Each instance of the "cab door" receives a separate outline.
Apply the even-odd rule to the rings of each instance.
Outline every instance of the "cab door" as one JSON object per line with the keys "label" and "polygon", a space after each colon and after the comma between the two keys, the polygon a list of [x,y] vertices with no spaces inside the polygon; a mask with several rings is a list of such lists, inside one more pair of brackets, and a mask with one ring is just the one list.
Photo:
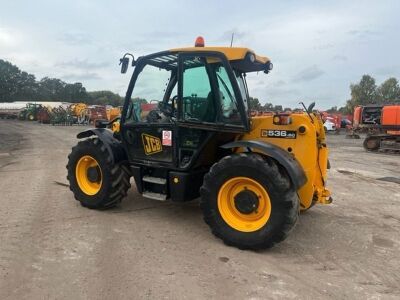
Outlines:
{"label": "cab door", "polygon": [[174,140],[176,133],[176,123],[173,117],[164,115],[160,110],[160,105],[163,101],[170,98],[176,85],[176,71],[168,70],[157,67],[143,61],[142,63],[137,66],[134,75],[136,79],[134,88],[128,104],[121,128],[121,132],[124,136],[123,141],[130,160],[139,163],[151,164],[152,162],[169,167],[174,167]]}
{"label": "cab door", "polygon": [[241,94],[235,74],[231,68],[229,63],[223,54],[216,52],[194,52],[192,53],[182,53],[179,57],[179,100],[178,105],[180,125],[195,127],[235,132],[241,132],[249,129],[249,122],[244,101]]}
{"label": "cab door", "polygon": [[195,164],[207,164],[196,159],[206,150],[207,154],[200,157],[207,156],[210,162],[215,158],[215,154],[219,143],[223,138],[232,139],[239,133],[247,131],[249,125],[245,108],[235,75],[224,55],[216,52],[195,52],[180,54],[179,59],[178,108],[177,139],[178,147],[177,151],[178,157],[178,166],[182,168],[189,168]]}

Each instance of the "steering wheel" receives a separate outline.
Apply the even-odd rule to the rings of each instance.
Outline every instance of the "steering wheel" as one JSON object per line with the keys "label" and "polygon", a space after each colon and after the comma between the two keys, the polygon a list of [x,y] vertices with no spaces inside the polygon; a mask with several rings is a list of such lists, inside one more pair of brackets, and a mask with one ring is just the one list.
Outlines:
{"label": "steering wheel", "polygon": [[172,99],[172,104],[165,103],[161,103],[161,105],[159,107],[160,111],[166,116],[168,117],[172,117],[174,112],[173,106],[175,101],[177,100],[178,96],[179,95],[175,95]]}

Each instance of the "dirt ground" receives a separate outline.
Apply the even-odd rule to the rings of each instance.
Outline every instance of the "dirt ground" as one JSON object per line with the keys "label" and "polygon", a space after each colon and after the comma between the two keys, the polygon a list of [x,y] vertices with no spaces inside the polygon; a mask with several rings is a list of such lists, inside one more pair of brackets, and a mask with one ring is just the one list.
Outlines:
{"label": "dirt ground", "polygon": [[197,202],[180,204],[143,199],[133,187],[120,207],[107,211],[96,211],[81,207],[67,187],[65,164],[70,149],[76,142],[75,136],[83,127],[57,127],[28,122],[0,120],[0,299],[278,299],[287,298],[306,299],[400,299],[400,156],[368,153],[362,149],[362,140],[348,140],[342,135],[329,135],[331,169],[328,184],[333,192],[334,201],[331,205],[314,207],[302,215],[298,224],[287,240],[271,249],[259,252],[243,251],[225,245],[213,236],[204,222]]}

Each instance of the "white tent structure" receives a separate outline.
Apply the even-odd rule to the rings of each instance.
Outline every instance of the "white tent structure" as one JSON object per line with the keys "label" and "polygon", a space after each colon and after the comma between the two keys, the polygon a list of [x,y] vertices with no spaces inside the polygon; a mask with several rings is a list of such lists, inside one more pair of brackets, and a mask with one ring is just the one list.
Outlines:
{"label": "white tent structure", "polygon": [[27,103],[32,103],[41,104],[44,106],[52,108],[61,106],[66,107],[70,105],[70,103],[64,102],[40,102],[42,101],[34,102],[27,102],[20,101],[16,102],[6,102],[0,103],[0,110],[17,110],[25,108]]}

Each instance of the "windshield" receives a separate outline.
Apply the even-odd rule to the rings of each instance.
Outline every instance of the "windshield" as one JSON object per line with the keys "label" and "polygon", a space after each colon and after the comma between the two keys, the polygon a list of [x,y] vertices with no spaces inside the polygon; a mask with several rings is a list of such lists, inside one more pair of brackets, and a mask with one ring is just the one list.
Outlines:
{"label": "windshield", "polygon": [[244,77],[241,73],[237,72],[235,72],[235,74],[238,84],[243,100],[246,111],[248,110],[248,96],[247,85]]}

